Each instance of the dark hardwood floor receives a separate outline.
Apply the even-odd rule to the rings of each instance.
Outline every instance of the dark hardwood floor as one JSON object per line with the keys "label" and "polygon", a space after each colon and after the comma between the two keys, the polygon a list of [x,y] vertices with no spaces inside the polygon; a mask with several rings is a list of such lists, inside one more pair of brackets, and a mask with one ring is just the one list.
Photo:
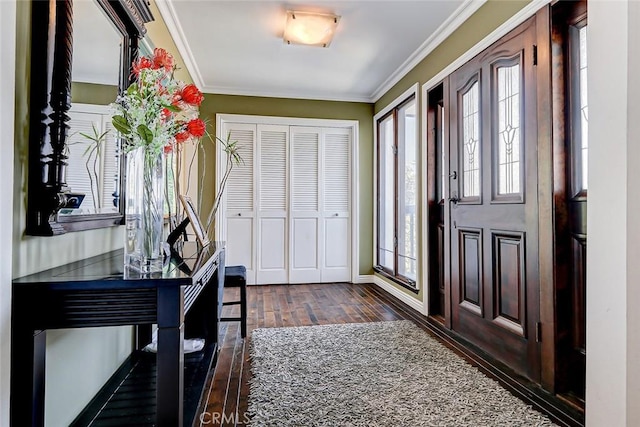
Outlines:
{"label": "dark hardwood floor", "polygon": [[[222,324],[222,344],[213,378],[207,405],[201,419],[203,426],[244,426],[249,389],[248,382],[250,377],[249,340],[251,332],[254,328],[304,326],[327,324],[365,322],[406,319],[405,315],[387,303],[372,289],[375,285],[356,285],[340,283],[332,284],[249,286],[247,290],[248,304],[248,336],[246,340],[241,340],[239,322],[226,322]],[[227,288],[225,292],[225,301],[238,299],[239,288]],[[224,306],[223,316],[239,316],[239,306]]]}
{"label": "dark hardwood floor", "polygon": [[[245,426],[248,401],[250,372],[249,343],[252,330],[258,328],[304,326],[328,324],[366,322],[407,319],[411,320],[490,376],[496,379],[512,393],[547,413],[562,426],[584,425],[584,414],[572,413],[562,404],[534,385],[527,384],[503,366],[498,366],[489,356],[485,357],[477,348],[474,353],[469,351],[470,343],[464,343],[444,329],[437,320],[429,319],[412,310],[396,299],[372,284],[355,285],[344,283],[331,284],[249,286],[247,290],[248,304],[248,337],[244,341],[241,337],[239,322],[224,322],[221,327],[221,346],[215,371],[210,379],[209,397],[203,412],[200,416],[200,426]],[[239,299],[239,288],[226,288],[225,301]],[[239,306],[224,306],[223,316],[239,316]]]}

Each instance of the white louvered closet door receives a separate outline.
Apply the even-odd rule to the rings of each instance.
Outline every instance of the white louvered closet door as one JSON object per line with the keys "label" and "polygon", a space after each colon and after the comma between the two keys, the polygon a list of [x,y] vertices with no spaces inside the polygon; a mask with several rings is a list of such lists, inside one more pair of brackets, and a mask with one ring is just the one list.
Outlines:
{"label": "white louvered closet door", "polygon": [[[69,127],[68,160],[68,164],[73,166],[67,168],[66,182],[72,192],[86,194],[80,207],[83,209],[92,209],[99,206],[99,201],[94,199],[93,195],[96,194],[97,200],[98,183],[92,182],[93,176],[88,173],[86,167],[87,158],[85,154],[86,150],[91,146],[92,142],[81,135],[81,133],[89,135],[93,135],[93,126],[100,132],[102,128],[102,115],[93,113],[84,112],[70,111],[69,114],[70,119],[68,123]],[[98,177],[103,175],[99,164],[97,170]]]}
{"label": "white louvered closet door", "polygon": [[321,251],[320,245],[321,225],[319,175],[320,171],[320,158],[319,154],[321,133],[321,128],[310,127],[290,126],[290,171],[291,180],[290,215],[290,259],[289,278],[290,283],[312,283],[321,281],[320,255]]}
{"label": "white louvered closet door", "polygon": [[106,208],[118,208],[114,203],[115,195],[119,193],[119,152],[116,139],[116,131],[111,122],[110,118],[104,117],[104,131],[108,131],[106,142],[103,154],[103,183],[102,206]]}
{"label": "white louvered closet door", "polygon": [[[69,112],[69,126],[68,163],[66,181],[72,192],[86,194],[80,208],[82,209],[110,211],[117,209],[114,205],[114,193],[118,181],[119,167],[114,129],[107,108],[104,113],[91,110],[103,106],[92,106],[74,105]],[[100,155],[96,159],[97,151],[91,153],[87,151],[96,143],[85,138],[82,134],[94,136],[94,127],[99,134],[109,131],[104,141],[100,147]],[[91,174],[86,170],[88,164]]]}
{"label": "white louvered closet door", "polygon": [[287,167],[289,130],[289,126],[271,125],[257,125],[258,137],[257,151],[258,167],[257,193],[258,207],[257,225],[258,231],[257,269],[256,284],[279,284],[288,282],[288,250]]}
{"label": "white louvered closet door", "polygon": [[257,126],[253,124],[226,123],[222,134],[226,137],[229,133],[231,141],[237,141],[242,163],[234,166],[228,180],[225,192],[226,196],[226,265],[244,265],[247,269],[247,284],[254,284],[256,279],[256,236],[255,217],[256,195],[254,183],[255,174],[254,167],[254,155],[256,151]]}
{"label": "white louvered closet door", "polygon": [[322,282],[351,281],[350,268],[351,250],[350,207],[351,193],[350,195],[351,180],[350,171],[352,138],[350,129],[336,128],[322,128],[322,174],[322,225],[321,246],[323,250],[321,258],[321,276]]}

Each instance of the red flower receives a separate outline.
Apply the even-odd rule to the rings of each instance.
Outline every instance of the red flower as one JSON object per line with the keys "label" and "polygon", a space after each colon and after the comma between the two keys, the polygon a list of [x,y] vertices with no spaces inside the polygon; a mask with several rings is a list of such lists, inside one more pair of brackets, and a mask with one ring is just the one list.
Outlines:
{"label": "red flower", "polygon": [[147,69],[152,68],[153,64],[149,58],[145,57],[141,57],[138,61],[133,63],[132,65],[133,73],[138,77],[143,69]]}
{"label": "red flower", "polygon": [[179,93],[179,95],[184,102],[191,105],[200,106],[200,105],[204,98],[202,94],[194,84],[189,84],[182,89]]}
{"label": "red flower", "polygon": [[206,128],[206,126],[203,120],[198,118],[192,120],[187,123],[187,132],[193,136],[197,138],[199,138],[203,136],[205,132]]}
{"label": "red flower", "polygon": [[173,150],[173,146],[171,144],[167,144],[169,145],[164,146],[164,153],[166,154],[170,154]]}
{"label": "red flower", "polygon": [[161,48],[154,48],[153,65],[153,69],[165,68],[166,71],[171,71],[174,67],[174,57],[165,50]]}
{"label": "red flower", "polygon": [[172,114],[171,111],[166,108],[163,108],[161,113],[161,117],[163,121],[165,121],[169,118],[170,118]]}
{"label": "red flower", "polygon": [[176,142],[178,143],[182,143],[189,139],[190,135],[187,131],[182,131],[175,135]]}

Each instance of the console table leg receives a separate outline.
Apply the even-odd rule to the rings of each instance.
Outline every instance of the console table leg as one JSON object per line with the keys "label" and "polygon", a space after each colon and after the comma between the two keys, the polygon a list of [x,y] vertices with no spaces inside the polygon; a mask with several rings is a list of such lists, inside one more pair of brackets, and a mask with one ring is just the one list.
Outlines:
{"label": "console table leg", "polygon": [[183,374],[184,360],[183,342],[184,338],[184,314],[183,293],[181,288],[158,288],[158,341],[157,364],[157,427],[183,427],[184,373]]}
{"label": "console table leg", "polygon": [[138,325],[135,327],[136,339],[136,349],[140,350],[144,348],[148,344],[152,341],[152,325],[148,325]]}
{"label": "console table leg", "polygon": [[28,331],[15,328],[12,339],[11,412],[11,426],[30,426],[39,427],[44,425],[45,371],[46,343],[46,331]]}

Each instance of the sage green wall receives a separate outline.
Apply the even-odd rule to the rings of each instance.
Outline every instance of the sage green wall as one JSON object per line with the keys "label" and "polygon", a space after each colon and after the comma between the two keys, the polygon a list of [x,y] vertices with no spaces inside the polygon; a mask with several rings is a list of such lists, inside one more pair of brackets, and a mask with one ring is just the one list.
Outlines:
{"label": "sage green wall", "polygon": [[[359,274],[372,274],[372,237],[373,221],[372,202],[373,156],[373,104],[363,103],[276,98],[205,94],[205,99],[200,109],[202,117],[207,119],[212,125],[210,131],[215,135],[215,119],[217,113],[286,117],[350,120],[359,120],[359,217],[360,223],[359,246]],[[215,150],[212,144],[206,144],[206,163],[204,167],[206,182],[202,199],[202,212],[210,212],[214,197],[215,167]]]}
{"label": "sage green wall", "polygon": [[[421,95],[421,86],[475,45],[528,4],[530,0],[509,1],[505,0],[489,0],[469,18],[452,34],[379,99],[375,104],[374,109],[376,114],[382,110],[418,81]],[[428,247],[421,239],[422,233],[418,231],[418,248],[424,248]],[[389,283],[409,295],[416,297],[412,292],[389,281]],[[424,283],[416,298],[423,300],[423,290],[427,287]],[[420,112],[418,123],[420,129],[424,112]],[[420,264],[422,269],[428,267]]]}
{"label": "sage green wall", "polygon": [[[15,145],[13,195],[14,219],[12,233],[13,246],[12,275],[18,277],[122,247],[123,232],[121,227],[81,232],[52,237],[25,236],[28,140],[30,61],[30,2],[18,1],[16,5],[17,22],[16,37],[16,82]],[[56,330],[47,332],[45,410],[46,426],[68,425],[77,415],[128,355],[132,348],[132,327],[85,329],[72,331]],[[40,76],[34,75],[34,80]]]}
{"label": "sage green wall", "polygon": [[71,91],[72,99],[72,103],[77,103],[101,105],[108,105],[115,101],[118,91],[117,86],[106,85],[87,83],[73,82]]}

